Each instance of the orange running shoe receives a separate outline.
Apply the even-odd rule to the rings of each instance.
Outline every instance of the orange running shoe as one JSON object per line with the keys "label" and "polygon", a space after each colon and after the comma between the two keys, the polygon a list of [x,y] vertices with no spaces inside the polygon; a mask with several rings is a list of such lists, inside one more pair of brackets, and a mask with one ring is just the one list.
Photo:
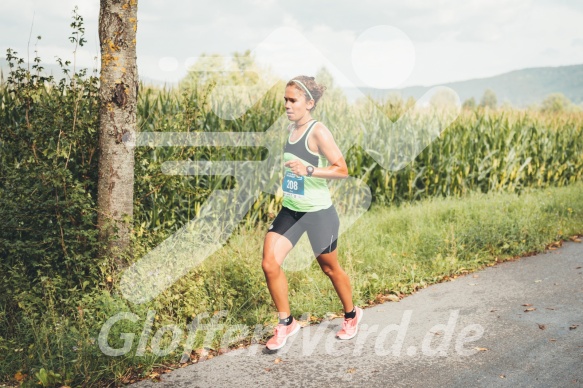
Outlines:
{"label": "orange running shoe", "polygon": [[348,340],[354,338],[357,334],[358,330],[358,326],[362,320],[363,314],[363,309],[356,307],[356,314],[355,318],[348,319],[344,319],[341,330],[337,332],[336,336],[340,339],[344,340]]}
{"label": "orange running shoe", "polygon": [[266,347],[270,350],[276,350],[281,348],[285,345],[288,338],[295,334],[299,332],[300,326],[294,318],[290,325],[278,324],[275,330],[274,336],[267,341]]}

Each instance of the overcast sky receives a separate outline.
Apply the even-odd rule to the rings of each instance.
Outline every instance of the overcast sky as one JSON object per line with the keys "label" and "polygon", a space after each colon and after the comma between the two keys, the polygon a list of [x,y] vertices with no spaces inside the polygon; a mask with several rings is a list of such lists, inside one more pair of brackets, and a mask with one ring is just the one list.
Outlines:
{"label": "overcast sky", "polygon": [[[340,0],[282,2],[274,0],[139,0],[138,17],[138,68],[141,75],[154,79],[174,82],[184,76],[189,63],[202,53],[227,55],[251,49],[259,61],[285,79],[301,73],[313,74],[323,64],[331,69],[338,83],[344,86],[372,86],[384,88],[435,84],[490,76],[526,67],[557,66],[583,63],[583,0],[425,0],[391,1],[369,0],[352,1]],[[68,41],[72,10],[76,4],[85,19],[87,44],[77,55],[78,65],[93,67],[99,51],[97,27],[99,7],[99,0],[3,0],[0,4],[0,48],[4,54],[9,46],[25,57],[32,24],[31,56],[34,49],[34,36],[43,35],[37,47],[43,62],[54,62],[54,57],[72,58],[72,47]]]}

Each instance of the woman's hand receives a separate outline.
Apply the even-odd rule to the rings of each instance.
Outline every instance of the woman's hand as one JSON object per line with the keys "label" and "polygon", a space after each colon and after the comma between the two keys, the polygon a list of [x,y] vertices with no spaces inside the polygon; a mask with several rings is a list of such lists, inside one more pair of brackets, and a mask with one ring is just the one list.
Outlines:
{"label": "woman's hand", "polygon": [[290,160],[290,161],[284,163],[285,167],[287,167],[296,175],[301,176],[305,176],[307,175],[307,171],[306,166],[304,166],[302,162],[298,160]]}

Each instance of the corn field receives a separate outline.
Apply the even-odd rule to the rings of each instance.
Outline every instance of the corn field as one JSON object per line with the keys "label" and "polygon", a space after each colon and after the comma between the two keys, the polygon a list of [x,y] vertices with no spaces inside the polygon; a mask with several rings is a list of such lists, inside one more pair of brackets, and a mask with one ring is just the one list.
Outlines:
{"label": "corn field", "polygon": [[[392,171],[383,168],[354,140],[363,136],[362,122],[374,128],[376,135],[381,134],[408,109],[406,105],[381,104],[365,101],[350,105],[336,95],[334,101],[326,100],[326,94],[313,115],[330,128],[346,158],[350,175],[360,179],[370,187],[374,202],[387,205],[435,196],[462,196],[472,191],[491,192],[507,191],[520,193],[523,189],[567,185],[581,179],[583,172],[583,117],[581,113],[561,114],[544,114],[534,111],[474,109],[466,110],[410,163],[400,170]],[[230,176],[166,175],[161,172],[162,164],[169,161],[259,161],[268,159],[271,151],[277,153],[279,149],[264,146],[252,147],[235,144],[227,147],[139,147],[136,153],[136,211],[138,225],[149,230],[173,230],[199,215],[205,199],[213,190],[233,188],[238,183]],[[251,132],[257,135],[268,130],[281,134],[274,141],[285,139],[285,122],[281,122],[283,87],[278,85],[239,119],[223,120],[213,113],[207,98],[209,89],[204,88],[175,91],[145,89],[140,96],[139,106],[140,132]],[[281,207],[281,195],[265,192],[260,194],[245,219],[246,224],[269,220]],[[280,169],[272,168],[269,174],[258,174],[256,188],[279,182]]]}

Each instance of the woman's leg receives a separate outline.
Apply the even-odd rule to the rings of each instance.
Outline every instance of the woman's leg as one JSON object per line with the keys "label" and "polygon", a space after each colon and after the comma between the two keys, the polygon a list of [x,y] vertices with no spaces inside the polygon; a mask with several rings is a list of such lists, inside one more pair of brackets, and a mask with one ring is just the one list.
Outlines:
{"label": "woman's leg", "polygon": [[317,256],[317,260],[322,270],[330,279],[341,301],[345,312],[349,312],[353,310],[354,306],[353,303],[351,286],[349,277],[339,264],[337,257],[337,248],[335,250],[329,253],[323,253]]}
{"label": "woman's leg", "polygon": [[285,237],[277,233],[271,232],[267,232],[264,242],[262,267],[264,272],[269,291],[279,313],[279,318],[288,318],[291,314],[288,296],[288,285],[287,280],[281,266],[285,258],[294,245]]}

